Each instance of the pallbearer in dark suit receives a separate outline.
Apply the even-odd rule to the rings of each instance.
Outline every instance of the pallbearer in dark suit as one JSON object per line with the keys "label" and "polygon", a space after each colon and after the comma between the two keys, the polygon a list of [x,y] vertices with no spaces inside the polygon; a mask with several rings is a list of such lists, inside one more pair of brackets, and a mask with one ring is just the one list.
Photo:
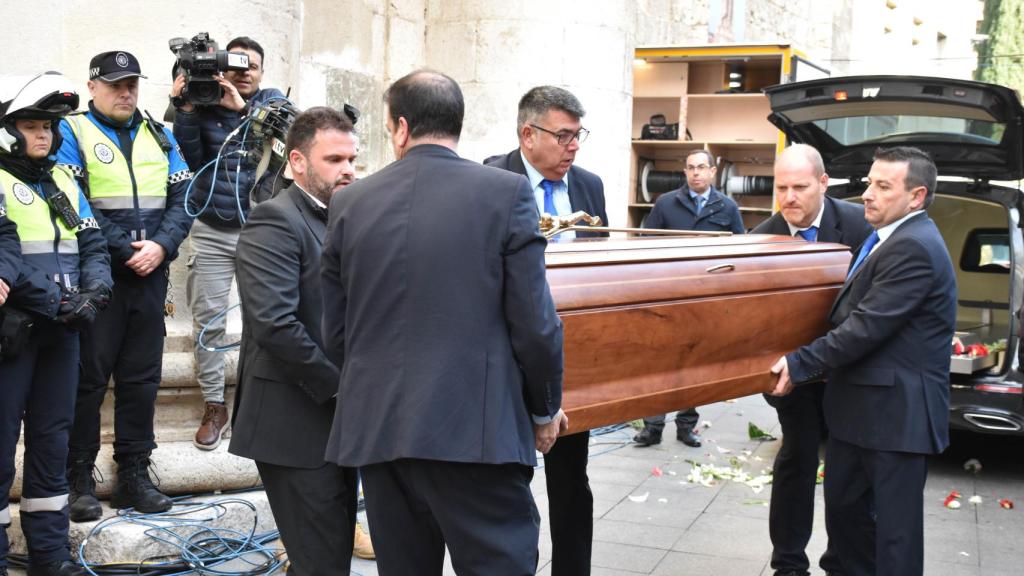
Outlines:
{"label": "pallbearer in dark suit", "polygon": [[826,521],[846,575],[914,576],[923,574],[923,491],[926,475],[926,455],[942,452],[948,444],[950,346],[956,317],[956,285],[952,264],[940,233],[925,211],[934,197],[937,169],[929,157],[917,148],[901,147],[876,150],[863,197],[866,219],[875,230],[861,246],[830,314],[831,332],[779,360],[771,369],[780,376],[774,394],[786,394],[796,384],[827,378],[824,399],[825,420],[829,430],[825,483]]}
{"label": "pallbearer in dark suit", "polygon": [[326,458],[341,465],[361,467],[369,518],[375,534],[387,533],[386,540],[373,539],[381,576],[441,575],[446,544],[458,575],[523,576],[536,572],[539,517],[530,489],[536,448],[546,453],[568,423],[561,409],[562,330],[545,277],[545,241],[538,228],[539,214],[527,178],[460,159],[456,152],[464,111],[462,92],[453,80],[437,72],[417,71],[396,81],[386,92],[387,124],[397,161],[333,197],[323,259],[324,323],[327,353],[342,370],[336,416]]}
{"label": "pallbearer in dark suit", "polygon": [[[766,395],[767,402],[777,409],[783,435],[781,448],[774,461],[769,527],[773,548],[771,564],[776,576],[807,576],[810,564],[805,550],[812,531],[815,490],[820,446],[827,436],[822,406],[824,383],[818,382],[801,386],[785,397]],[[809,241],[842,243],[856,250],[871,232],[871,226],[865,221],[863,206],[827,197],[828,177],[820,154],[811,145],[795,144],[782,152],[775,161],[774,170],[775,197],[781,210],[753,229],[752,233],[794,236]],[[843,572],[837,556],[830,542],[819,564],[829,574]]]}
{"label": "pallbearer in dark suit", "polygon": [[[485,164],[528,176],[538,210],[554,215],[567,215],[579,210],[600,218],[603,226],[607,226],[603,183],[597,175],[574,165],[575,155],[589,132],[580,125],[585,112],[579,100],[567,90],[551,86],[540,86],[529,90],[519,101],[517,128],[520,147],[507,154],[487,158]],[[544,458],[552,545],[552,576],[584,576],[590,574],[593,527],[593,498],[587,474],[589,450],[589,430],[560,438],[558,442]],[[556,238],[607,236],[606,232],[566,232]]]}
{"label": "pallbearer in dark suit", "polygon": [[324,299],[340,297],[332,293],[321,294],[320,262],[330,197],[353,181],[357,142],[350,120],[337,110],[315,107],[297,116],[288,134],[285,148],[295,184],[254,208],[241,232],[237,247],[237,274],[243,313],[243,331],[230,453],[255,460],[291,564],[289,575],[349,575],[357,499],[356,470],[326,462],[324,456],[335,408],[339,371],[324,352],[321,323]]}

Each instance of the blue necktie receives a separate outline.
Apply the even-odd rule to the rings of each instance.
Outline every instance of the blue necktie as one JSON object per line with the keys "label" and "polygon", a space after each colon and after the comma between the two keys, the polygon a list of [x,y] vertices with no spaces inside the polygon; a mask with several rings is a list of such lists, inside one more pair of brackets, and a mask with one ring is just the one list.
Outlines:
{"label": "blue necktie", "polygon": [[555,182],[544,178],[541,182],[541,186],[544,191],[544,212],[553,216],[557,216],[558,212],[555,206],[553,195]]}
{"label": "blue necktie", "polygon": [[817,232],[818,230],[816,226],[812,226],[806,229],[798,231],[797,234],[807,241],[810,242],[815,242],[817,238]]}
{"label": "blue necktie", "polygon": [[694,198],[696,206],[696,215],[699,216],[703,208],[705,202],[705,198],[700,195],[696,195]]}
{"label": "blue necktie", "polygon": [[847,279],[849,279],[867,257],[879,240],[879,237],[876,230],[868,237],[862,246],[860,251],[854,263],[848,272]]}

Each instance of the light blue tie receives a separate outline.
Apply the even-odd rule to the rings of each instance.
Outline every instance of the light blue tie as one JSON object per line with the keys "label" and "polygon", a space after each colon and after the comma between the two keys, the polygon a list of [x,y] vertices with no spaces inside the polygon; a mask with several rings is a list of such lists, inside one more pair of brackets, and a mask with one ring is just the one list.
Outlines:
{"label": "light blue tie", "polygon": [[700,195],[696,195],[694,198],[696,205],[696,215],[699,216],[702,211],[703,207],[705,203],[705,198]]}
{"label": "light blue tie", "polygon": [[544,178],[541,182],[541,186],[544,191],[544,212],[553,216],[557,216],[558,212],[555,206],[553,195],[555,182]]}
{"label": "light blue tie", "polygon": [[797,234],[807,241],[810,242],[815,242],[817,238],[817,232],[818,230],[816,226],[812,226],[806,229],[798,231]]}
{"label": "light blue tie", "polygon": [[849,279],[864,261],[870,253],[872,249],[877,243],[880,240],[876,230],[868,237],[862,246],[856,259],[848,272],[847,279]]}

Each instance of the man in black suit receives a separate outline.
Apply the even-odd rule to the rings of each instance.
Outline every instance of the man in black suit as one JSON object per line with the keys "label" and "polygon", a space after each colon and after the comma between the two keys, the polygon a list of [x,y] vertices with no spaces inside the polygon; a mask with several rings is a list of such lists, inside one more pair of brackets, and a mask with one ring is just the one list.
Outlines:
{"label": "man in black suit", "polygon": [[[820,446],[827,436],[822,405],[824,382],[818,382],[797,387],[790,395],[782,397],[764,395],[769,404],[776,408],[783,435],[781,447],[774,461],[772,491],[769,516],[769,527],[773,548],[771,563],[775,576],[807,576],[810,564],[805,550],[812,531],[815,490]],[[820,154],[812,146],[796,144],[784,150],[776,159],[774,167],[775,196],[781,210],[753,229],[752,233],[794,236],[812,242],[836,242],[856,249],[871,232],[871,226],[865,221],[863,206],[825,196],[829,180]],[[821,568],[830,574],[842,574],[842,567],[830,541],[820,561]]]}
{"label": "man in black suit", "polygon": [[[602,180],[597,175],[574,165],[575,156],[588,132],[580,123],[585,111],[577,98],[566,90],[552,86],[540,86],[531,89],[519,100],[517,130],[520,146],[509,153],[485,159],[485,164],[527,176],[530,181],[538,210],[554,215],[567,215],[580,210],[600,218],[603,226],[607,225]],[[560,438],[556,446],[544,457],[552,546],[552,576],[585,576],[590,574],[593,527],[593,498],[587,474],[590,433],[585,431]],[[555,238],[559,241],[574,237],[608,236],[607,232],[565,232]]]}
{"label": "man in black suit", "polygon": [[274,198],[255,207],[240,234],[237,249],[237,275],[244,319],[230,453],[255,460],[291,563],[289,575],[349,575],[357,501],[356,469],[325,462],[324,454],[334,415],[339,370],[325,355],[322,337],[323,298],[320,281],[320,262],[327,217],[327,204],[334,194],[353,181],[357,142],[350,119],[334,109],[319,107],[308,110],[296,117],[286,139],[286,153],[295,182]]}
{"label": "man in black suit", "polygon": [[[745,231],[738,205],[730,198],[720,193],[714,186],[717,169],[711,153],[704,149],[693,149],[686,154],[685,167],[686,186],[661,195],[643,223],[643,228],[709,231],[727,231],[740,235]],[[694,431],[699,419],[699,414],[694,407],[679,409],[675,416],[677,439],[690,447],[701,447],[700,437]],[[663,413],[644,418],[644,428],[632,438],[639,448],[660,444],[666,418]]]}
{"label": "man in black suit", "polygon": [[950,342],[954,331],[956,311],[956,280],[943,238],[925,211],[934,197],[937,169],[927,154],[913,147],[877,149],[863,196],[866,219],[875,230],[861,246],[829,316],[833,329],[813,342],[779,359],[771,371],[780,375],[774,394],[786,394],[797,383],[812,382],[826,376],[824,411],[829,433],[825,482],[826,522],[846,575],[914,576],[923,574],[923,490],[927,472],[926,455],[942,452],[948,444]]}
{"label": "man in black suit", "polygon": [[538,228],[539,216],[527,178],[460,159],[456,152],[464,111],[462,92],[454,80],[437,72],[416,71],[396,81],[386,92],[387,126],[397,161],[333,197],[322,265],[325,342],[329,357],[342,368],[336,417],[327,449],[327,459],[340,465],[361,467],[370,524],[389,538],[373,541],[382,576],[441,575],[446,544],[459,575],[528,575],[536,571],[539,518],[530,488],[536,449],[546,453],[569,422],[561,410],[562,328],[546,281],[544,255],[546,243]]}

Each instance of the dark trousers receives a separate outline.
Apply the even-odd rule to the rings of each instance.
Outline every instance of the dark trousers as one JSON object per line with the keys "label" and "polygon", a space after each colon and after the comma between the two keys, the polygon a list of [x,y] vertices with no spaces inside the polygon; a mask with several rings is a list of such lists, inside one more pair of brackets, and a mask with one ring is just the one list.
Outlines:
{"label": "dark trousers", "polygon": [[587,474],[590,432],[586,431],[559,438],[544,459],[544,464],[549,505],[549,516],[552,546],[552,576],[588,576],[590,572],[593,529],[593,498]]}
{"label": "dark trousers", "polygon": [[79,347],[78,334],[46,321],[38,321],[30,342],[22,353],[11,359],[0,361],[0,526],[0,566],[5,566],[9,544],[6,528],[11,523],[8,500],[16,469],[15,453],[23,419],[25,427],[23,485],[20,509],[21,524],[33,564],[43,564],[70,559],[68,532],[68,520],[66,469],[68,438],[73,416],[75,392],[78,378]]}
{"label": "dark trousers", "polygon": [[160,383],[165,330],[163,314],[167,287],[167,276],[161,268],[146,277],[117,276],[111,301],[107,309],[98,314],[96,321],[81,334],[82,364],[70,450],[73,455],[97,452],[100,446],[100,411],[111,375],[115,382],[114,455],[147,453],[155,448],[154,425],[155,402]]}
{"label": "dark trousers", "polygon": [[329,463],[315,469],[307,469],[282,466],[256,461],[273,514],[290,562],[289,576],[349,576],[350,570],[357,502],[357,483],[356,470]]}
{"label": "dark trousers", "polygon": [[361,472],[367,511],[379,574],[383,576],[441,576],[446,544],[450,551],[453,569],[460,576],[533,576],[538,562],[539,517],[529,485],[533,472],[532,468],[518,464],[492,464],[460,463],[413,459],[403,459],[362,467]]}
{"label": "dark trousers", "polygon": [[923,491],[927,474],[926,456],[922,454],[872,450],[830,438],[827,445],[828,458],[825,479],[826,523],[843,566],[842,573],[847,576],[919,576],[923,574]]}
{"label": "dark trousers", "polygon": [[[699,419],[699,415],[695,408],[690,407],[676,411],[675,420],[677,428],[677,433],[688,430],[691,431],[696,427]],[[646,427],[661,433],[664,429],[666,418],[666,414],[659,414],[643,418]]]}
{"label": "dark trousers", "polygon": [[[797,386],[786,398],[767,397],[769,403],[776,407],[782,430],[782,445],[774,461],[772,490],[769,515],[769,531],[773,547],[771,566],[774,570],[807,572],[810,564],[805,551],[812,532],[816,479],[819,462],[819,450],[827,435],[822,406],[824,383]],[[820,560],[820,567],[827,572],[842,573],[842,568],[830,539],[826,550]]]}

